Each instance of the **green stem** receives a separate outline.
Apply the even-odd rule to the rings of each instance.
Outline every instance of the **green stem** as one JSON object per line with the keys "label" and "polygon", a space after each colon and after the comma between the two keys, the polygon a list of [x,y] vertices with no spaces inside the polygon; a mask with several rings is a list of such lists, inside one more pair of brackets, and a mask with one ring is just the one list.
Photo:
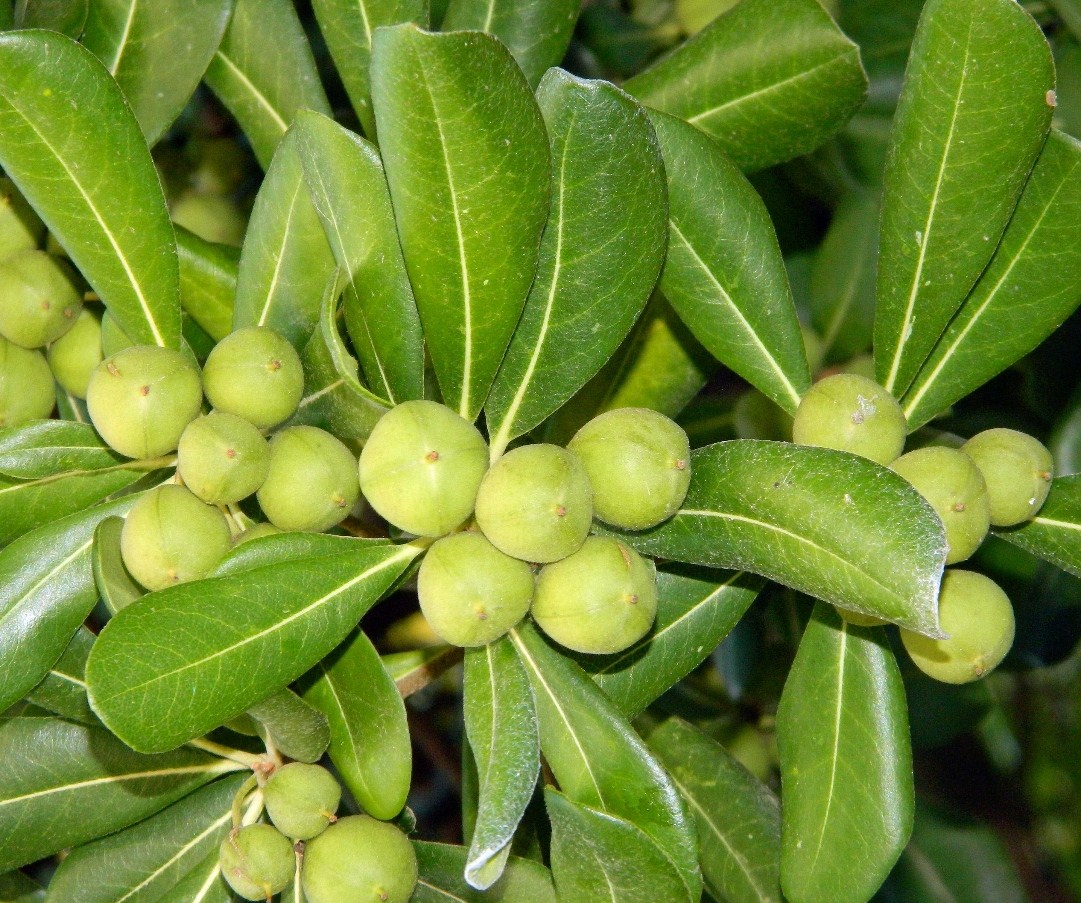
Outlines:
{"label": "green stem", "polygon": [[204,738],[197,738],[189,741],[186,745],[218,756],[236,762],[249,768],[254,768],[264,762],[264,757],[217,743]]}

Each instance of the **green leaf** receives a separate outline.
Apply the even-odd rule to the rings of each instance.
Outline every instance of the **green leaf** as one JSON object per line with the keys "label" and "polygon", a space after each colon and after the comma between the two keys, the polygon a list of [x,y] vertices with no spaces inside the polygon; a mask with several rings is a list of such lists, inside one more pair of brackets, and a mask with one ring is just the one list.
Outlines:
{"label": "green leaf", "polygon": [[[88,14],[89,0],[15,0],[14,17],[14,25],[18,28],[41,28],[56,31],[78,40],[84,29]],[[11,7],[11,0],[5,0],[5,6]]]}
{"label": "green leaf", "polygon": [[143,596],[145,592],[129,573],[123,562],[120,543],[124,520],[120,517],[110,516],[101,520],[95,531],[91,556],[92,569],[95,585],[102,602],[108,612],[114,614]]}
{"label": "green leaf", "polygon": [[120,90],[99,61],[88,50],[55,32],[31,31],[0,34],[0,165],[25,196],[127,334],[139,342],[177,348],[180,342],[179,276],[174,238],[158,176],[137,123]]}
{"label": "green leaf", "polygon": [[[46,892],[38,883],[21,872],[13,871],[0,876],[0,899],[5,903],[44,903]],[[3,14],[2,8],[0,8],[0,24],[2,24]]]}
{"label": "green leaf", "polygon": [[380,26],[411,22],[427,27],[429,15],[429,0],[313,0],[314,12],[336,67],[366,135],[375,141],[375,120],[371,102],[369,71],[373,30]]}
{"label": "green leaf", "polygon": [[424,337],[399,242],[382,162],[375,147],[327,118],[309,111],[298,116],[297,137],[307,187],[339,267],[349,276],[345,308],[346,324],[368,382],[381,396],[395,403],[424,396]]}
{"label": "green leaf", "polygon": [[1059,477],[1054,480],[1047,500],[1035,517],[1017,527],[996,529],[996,535],[1040,558],[1048,561],[1074,575],[1081,577],[1081,474]]}
{"label": "green leaf", "polygon": [[96,636],[84,626],[79,626],[66,649],[44,678],[27,696],[28,701],[69,720],[92,725],[99,724],[89,705],[85,680],[85,665]]}
{"label": "green leaf", "polygon": [[634,717],[702,663],[743,616],[764,585],[760,578],[740,572],[722,572],[668,564],[657,571],[658,609],[656,622],[650,633],[624,651],[612,656],[583,656],[581,662],[608,697],[628,716]]}
{"label": "green leaf", "polygon": [[90,425],[70,421],[42,420],[0,430],[0,474],[24,480],[29,480],[73,472],[98,470],[128,461],[110,449]]}
{"label": "green leaf", "polygon": [[223,36],[233,8],[233,0],[157,0],[151,3],[141,3],[137,0],[95,0],[90,6],[81,42],[101,59],[124,93],[149,144],[153,145],[181,113],[201,79]]}
{"label": "green leaf", "polygon": [[330,116],[330,109],[305,32],[291,0],[237,0],[230,23],[205,75],[205,82],[236,118],[248,139],[259,162],[264,168],[268,167],[278,145],[299,109],[311,109]]}
{"label": "green leaf", "polygon": [[[658,892],[654,899],[700,899],[701,885],[694,825],[669,778],[618,710],[579,667],[549,646],[531,625],[524,624],[509,634],[528,673],[536,703],[542,752],[563,793],[573,802],[626,821],[651,840],[682,883],[682,894],[669,898]],[[627,869],[632,865],[628,862],[616,867]]]}
{"label": "green leaf", "polygon": [[627,90],[646,104],[690,122],[714,138],[727,155],[743,170],[757,170],[810,152],[840,130],[864,100],[867,84],[857,47],[840,30],[816,0],[743,0],[677,49],[626,84]]}
{"label": "green leaf", "polygon": [[155,757],[137,754],[103,729],[50,718],[15,718],[0,725],[0,870],[16,867],[123,828],[156,812],[221,774],[242,769],[238,764],[186,748]]}
{"label": "green leaf", "polygon": [[247,713],[257,724],[259,734],[262,738],[288,758],[309,763],[317,762],[327,750],[331,737],[327,716],[286,687],[247,709]]}
{"label": "green leaf", "polygon": [[441,28],[445,31],[458,30],[481,31],[495,36],[509,49],[531,86],[537,86],[548,69],[559,65],[567,51],[581,5],[579,0],[450,0]]}
{"label": "green leaf", "polygon": [[311,336],[319,320],[319,304],[324,288],[334,269],[334,258],[306,186],[296,132],[290,131],[280,143],[256,198],[240,258],[237,278],[233,328],[265,326],[276,330],[301,349]]}
{"label": "green leaf", "polygon": [[466,881],[473,887],[484,889],[491,887],[502,875],[515,833],[533,794],[540,768],[540,751],[537,716],[529,677],[509,638],[504,637],[483,647],[467,650],[465,655],[464,696],[465,729],[476,763],[479,781],[479,805],[465,872]]}
{"label": "green leaf", "polygon": [[649,734],[648,745],[661,761],[694,814],[697,823],[701,849],[700,856],[706,887],[710,894],[729,903],[782,903],[779,869],[781,826],[780,804],[773,792],[753,776],[718,743],[688,723],[677,718],[670,718]]}
{"label": "green leaf", "polygon": [[418,884],[410,903],[557,903],[550,872],[541,863],[513,856],[508,860],[502,878],[486,891],[479,891],[468,885],[462,876],[467,860],[467,851],[464,847],[438,843],[414,841],[419,870]]}
{"label": "green leaf", "polygon": [[915,377],[901,401],[912,430],[919,427],[1037,347],[1081,304],[1081,199],[1081,143],[1055,130],[1045,145],[992,260]]}
{"label": "green leaf", "polygon": [[937,595],[946,552],[942,523],[922,497],[901,477],[867,459],[834,450],[758,440],[737,440],[717,444],[692,452],[692,484],[682,508],[668,521],[646,532],[618,534],[631,546],[656,557],[709,566],[748,570],[853,611],[886,619],[927,635],[938,635]]}
{"label": "green leaf", "polygon": [[135,826],[78,848],[62,861],[49,886],[49,900],[85,903],[156,903],[164,893],[172,889],[216,850],[231,827],[231,808],[234,796],[246,778],[242,774],[216,781]]}
{"label": "green leaf", "polygon": [[877,377],[887,389],[900,397],[991,258],[1050,127],[1052,108],[1047,100],[1055,82],[1050,50],[1036,22],[1013,0],[928,0],[922,13],[896,115],[886,169],[881,223],[874,339]]}
{"label": "green leaf", "polygon": [[608,82],[583,80],[556,69],[543,78],[537,96],[551,142],[553,167],[551,210],[541,244],[539,267],[520,321],[494,383],[486,412],[495,457],[514,439],[538,425],[563,404],[612,356],[645,306],[662,267],[667,233],[664,168],[653,129],[638,103]]}
{"label": "green leaf", "polygon": [[789,903],[865,903],[878,889],[907,843],[912,827],[914,799],[911,753],[905,695],[898,666],[881,629],[850,626],[826,604],[819,603],[806,629],[782,693],[777,724],[783,799],[781,883]]}
{"label": "green leaf", "polygon": [[670,232],[668,254],[659,287],[698,340],[720,361],[734,370],[791,413],[811,383],[800,329],[784,264],[768,212],[752,186],[712,140],[697,129],[673,117],[652,112],[651,118],[659,140],[668,177]]}
{"label": "green leaf", "polygon": [[402,697],[406,698],[461,661],[464,656],[464,650],[460,647],[445,645],[436,646],[381,656],[381,662],[396,685]]}
{"label": "green leaf", "polygon": [[445,403],[472,421],[480,410],[517,323],[535,273],[540,239],[549,208],[549,150],[542,117],[528,84],[507,50],[492,37],[476,33],[432,34],[407,24],[378,29],[373,38],[371,86],[383,157],[406,264],[429,345],[430,353]]}
{"label": "green leaf", "polygon": [[343,782],[365,811],[377,818],[392,819],[403,809],[410,786],[412,767],[411,744],[403,699],[367,636],[357,629],[329,656],[320,661],[303,681],[303,698],[326,716],[330,725],[330,757]]}
{"label": "green leaf", "polygon": [[235,247],[207,242],[180,226],[175,226],[179,258],[181,303],[184,311],[217,342],[231,332],[240,252]]}
{"label": "green leaf", "polygon": [[[117,614],[102,631],[88,663],[87,675],[92,705],[105,724],[133,748],[150,752],[167,750],[220,725],[300,676],[337,645],[419,552],[414,546],[396,546],[383,541],[323,536],[323,549],[305,555],[303,545],[311,538],[286,534],[232,559],[233,572],[153,593]],[[298,556],[260,562],[259,556],[298,546]],[[255,559],[249,568],[237,571],[240,562]]]}

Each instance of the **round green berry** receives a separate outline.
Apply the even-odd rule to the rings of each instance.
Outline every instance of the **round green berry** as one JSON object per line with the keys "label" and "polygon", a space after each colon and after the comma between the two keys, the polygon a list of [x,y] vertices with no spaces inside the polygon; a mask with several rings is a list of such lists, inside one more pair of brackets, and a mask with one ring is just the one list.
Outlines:
{"label": "round green berry", "polygon": [[171,207],[171,217],[173,221],[206,241],[238,246],[242,243],[247,225],[245,218],[235,201],[229,198],[189,190],[183,193]]}
{"label": "round green berry", "polygon": [[904,645],[916,665],[927,675],[937,680],[953,684],[962,684],[981,678],[996,667],[1006,655],[1013,643],[1015,628],[1013,609],[1007,596],[995,582],[979,573],[950,569],[944,575],[939,597],[939,620],[942,631],[948,635],[948,639],[934,639],[903,629],[900,633]]}
{"label": "round green berry", "polygon": [[442,536],[463,523],[472,513],[479,486],[488,466],[488,451],[485,441],[475,426],[444,405],[422,400],[400,403],[379,420],[362,450],[359,465],[360,486],[365,498],[382,517],[403,531],[421,536]]}
{"label": "round green berry", "polygon": [[87,390],[87,407],[93,424],[106,443],[120,453],[132,458],[147,458],[159,456],[175,450],[186,427],[199,413],[203,400],[198,368],[180,352],[156,346],[131,346],[104,360],[92,373]]}
{"label": "round green berry", "polygon": [[882,464],[889,464],[902,452],[907,432],[907,424],[903,411],[895,399],[881,386],[869,379],[852,373],[841,373],[821,379],[804,396],[796,412],[793,423],[793,441],[797,444],[831,448],[857,454]]}
{"label": "round green berry", "polygon": [[11,343],[0,336],[0,427],[16,426],[31,420],[48,418],[54,408],[56,400],[53,377],[44,355],[40,351],[26,349]]}
{"label": "round green berry", "polygon": [[1032,518],[1041,508],[1049,493],[1053,472],[1053,459],[1049,450],[1035,438],[1019,431],[1000,428],[983,431],[972,438],[960,449],[975,462],[986,482],[990,507],[990,520],[993,525],[1003,527],[1019,524]]}
{"label": "round green berry", "polygon": [[490,469],[481,483],[476,502],[476,521],[487,538],[502,552],[525,561],[543,563],[556,561],[569,555],[581,547],[589,532],[593,514],[591,485],[585,468],[574,453],[553,445],[539,444],[519,447],[502,456]]}
{"label": "round green berry", "polygon": [[854,626],[861,627],[870,627],[887,625],[890,621],[874,616],[864,614],[837,606],[836,610],[843,620]]}
{"label": "round green berry", "polygon": [[528,611],[533,594],[534,578],[529,565],[498,550],[480,532],[456,533],[438,540],[426,553],[418,573],[418,592],[421,609],[429,625],[445,642],[464,647],[485,645],[497,639],[518,623]]}
{"label": "round green berry", "polygon": [[653,564],[614,538],[590,537],[578,551],[564,559],[545,566],[539,574],[532,610],[533,619],[550,638],[570,649],[589,654],[608,654],[626,649],[645,635],[653,625],[657,609],[656,573]]}
{"label": "round green berry", "polygon": [[342,818],[306,845],[302,871],[302,885],[307,903],[408,903],[417,883],[418,873],[416,857],[412,845],[404,833],[395,826],[363,814]]}
{"label": "round green berry", "polygon": [[321,532],[330,529],[346,518],[359,498],[357,463],[352,453],[342,442],[326,431],[310,426],[289,427],[275,435],[270,444],[270,463],[267,475],[257,494],[259,504],[270,522],[281,530]]}
{"label": "round green berry", "polygon": [[272,896],[285,890],[293,880],[296,867],[296,858],[292,842],[270,825],[258,823],[240,828],[228,835],[219,847],[219,862],[222,874],[232,889],[243,899],[251,901],[269,901]]}
{"label": "round green berry", "polygon": [[74,273],[65,261],[38,250],[24,250],[0,261],[0,334],[16,344],[26,348],[39,348],[59,338],[74,326],[82,307],[81,297],[74,284]]}
{"label": "round green berry", "polygon": [[78,398],[85,398],[91,375],[103,359],[100,320],[84,308],[80,313],[73,327],[48,347],[48,362],[57,382],[68,392]]}
{"label": "round green berry", "polygon": [[234,540],[234,545],[240,545],[249,541],[267,536],[280,535],[283,531],[272,524],[264,522],[259,522],[251,525],[237,536]]}
{"label": "round green berry", "polygon": [[45,232],[46,227],[11,181],[6,178],[0,178],[0,260],[20,251],[38,247]]}
{"label": "round green berry", "polygon": [[300,359],[292,345],[274,330],[264,327],[248,327],[236,331],[225,337],[211,352],[204,366],[203,377],[206,396],[215,409],[242,417],[261,429],[268,429],[286,421],[296,410],[303,394],[304,376]]}
{"label": "round green berry", "polygon": [[235,503],[253,494],[262,484],[268,474],[270,463],[270,450],[267,442],[257,428],[249,422],[233,415],[220,412],[214,412],[190,422],[180,439],[178,450],[178,470],[185,485],[203,501],[219,505]]}
{"label": "round green berry", "polygon": [[263,788],[264,801],[269,817],[279,831],[293,840],[310,840],[323,832],[336,818],[336,813],[341,797],[341,786],[328,770],[318,765],[293,762],[276,769]]}
{"label": "round green berry", "polygon": [[908,453],[898,458],[889,466],[905,479],[927,500],[943,522],[948,549],[946,564],[952,564],[967,559],[974,553],[988,533],[990,523],[989,504],[986,486],[980,471],[968,456],[958,450],[944,447],[926,447]]}
{"label": "round green berry", "polygon": [[654,526],[669,518],[676,512],[686,496],[691,477],[689,440],[684,430],[668,417],[646,408],[622,408],[602,413],[581,428],[567,446],[580,459],[588,474],[593,491],[593,513],[604,522],[624,529],[639,530]]}

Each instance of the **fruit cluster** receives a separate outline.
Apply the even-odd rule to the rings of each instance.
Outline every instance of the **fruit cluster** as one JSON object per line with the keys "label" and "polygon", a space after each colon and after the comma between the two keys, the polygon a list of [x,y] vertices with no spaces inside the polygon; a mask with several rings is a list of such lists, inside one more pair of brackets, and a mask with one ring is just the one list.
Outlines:
{"label": "fruit cluster", "polygon": [[[948,566],[967,560],[978,549],[992,526],[1011,527],[1033,518],[1048,496],[1053,470],[1052,454],[1030,435],[1007,429],[991,429],[974,436],[959,448],[928,446],[902,454],[907,432],[906,416],[890,394],[870,378],[844,372],[821,380],[804,396],[793,421],[794,442],[838,449],[866,457],[888,466],[910,483],[927,501],[944,524]],[[936,639],[902,629],[900,638],[916,665],[931,677],[949,683],[963,683],[980,678],[1000,663],[1014,642],[1014,615],[1008,596],[990,579],[973,571],[947,569],[939,595],[940,626],[948,638]],[[844,611],[843,616],[857,624],[882,623]]]}
{"label": "fruit cluster", "polygon": [[583,653],[610,653],[625,649],[647,633],[654,622],[657,604],[655,566],[616,538],[589,535],[595,518],[617,528],[635,530],[651,527],[674,515],[686,495],[690,479],[690,451],[686,433],[670,419],[650,410],[625,408],[603,413],[582,427],[566,448],[548,444],[521,445],[489,463],[489,449],[478,428],[444,406],[427,400],[399,404],[379,421],[362,451],[359,470],[362,494],[383,518],[406,533],[435,538],[418,572],[419,603],[431,627],[447,642],[461,646],[485,645],[503,635],[530,612],[538,625],[561,645]]}
{"label": "fruit cluster", "polygon": [[220,871],[234,891],[245,900],[269,900],[294,882],[299,864],[301,885],[307,903],[340,903],[347,900],[369,900],[384,903],[407,903],[417,883],[417,861],[410,841],[398,827],[363,814],[337,818],[342,789],[331,773],[320,766],[294,762],[275,769],[262,788],[264,806],[272,824],[261,822],[235,827],[221,844],[219,854]]}

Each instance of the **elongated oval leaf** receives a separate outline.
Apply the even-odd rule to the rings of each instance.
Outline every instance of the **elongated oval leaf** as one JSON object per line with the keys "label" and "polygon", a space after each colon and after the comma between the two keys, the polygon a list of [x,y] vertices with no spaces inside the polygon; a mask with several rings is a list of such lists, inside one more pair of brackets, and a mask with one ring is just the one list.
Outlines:
{"label": "elongated oval leaf", "polygon": [[85,665],[96,636],[84,626],[80,626],[63,653],[44,678],[27,696],[28,701],[69,720],[92,725],[99,723],[89,706],[85,677]]}
{"label": "elongated oval leaf", "polygon": [[905,847],[912,829],[914,798],[910,740],[904,690],[896,661],[881,629],[852,627],[826,604],[819,603],[806,629],[781,697],[777,729],[784,805],[782,827],[781,880],[786,898],[793,903],[865,903],[878,888]]}
{"label": "elongated oval leaf", "polygon": [[467,884],[462,876],[467,859],[467,848],[447,844],[413,841],[418,862],[419,880],[410,903],[557,903],[550,872],[540,863],[517,857],[509,857],[502,878],[486,891],[479,891]]}
{"label": "elongated oval leaf", "polygon": [[200,863],[191,869],[188,874],[169,891],[154,903],[235,903],[236,899],[221,874],[218,851],[214,850]]}
{"label": "elongated oval leaf", "polygon": [[24,480],[28,480],[72,472],[97,470],[109,467],[127,460],[108,447],[90,425],[70,421],[42,420],[0,430],[0,474]]}
{"label": "elongated oval leaf", "polygon": [[669,246],[660,288],[698,340],[717,358],[792,413],[811,382],[797,316],[775,232],[765,206],[746,179],[710,138],[694,127],[671,116],[653,112],[651,116],[661,147],[669,185]]}
{"label": "elongated oval leaf", "polygon": [[[35,881],[20,871],[12,871],[0,875],[0,899],[7,903],[44,903],[46,891]],[[4,7],[0,4],[0,26],[4,26]]]}
{"label": "elongated oval leaf", "polygon": [[26,197],[127,334],[137,342],[180,347],[179,275],[175,242],[160,183],[139,126],[118,87],[102,64],[86,49],[56,32],[28,31],[0,34],[0,165]]}
{"label": "elongated oval leaf", "polygon": [[91,561],[95,585],[103,606],[111,615],[145,595],[145,591],[131,575],[123,561],[120,544],[124,521],[122,517],[110,516],[100,520],[95,530],[91,555]]}
{"label": "elongated oval leaf", "polygon": [[1049,136],[992,261],[935,346],[901,400],[911,429],[916,429],[1037,347],[1079,306],[1081,296],[1081,143],[1057,130]]}
{"label": "elongated oval leaf", "polygon": [[471,421],[479,413],[520,315],[536,269],[540,238],[549,207],[549,151],[543,121],[527,82],[505,48],[489,36],[476,33],[431,34],[408,24],[375,30],[370,80],[380,143],[405,258],[444,402]]}
{"label": "elongated oval leaf", "polygon": [[1051,490],[1045,503],[1037,515],[1031,520],[1017,527],[996,530],[997,535],[1017,546],[1077,576],[1081,576],[1081,474],[1062,477],[1053,481]]}
{"label": "elongated oval leaf", "polygon": [[296,678],[334,648],[417,554],[416,547],[347,538],[321,537],[334,540],[335,553],[302,555],[154,593],[117,613],[101,633],[86,668],[92,706],[104,723],[133,748],[153,752],[170,749],[225,722]]}
{"label": "elongated oval leaf", "polygon": [[148,143],[154,144],[180,114],[201,79],[223,36],[233,8],[233,0],[157,0],[149,3],[136,0],[95,0],[90,5],[82,43],[100,58],[121,88],[139,122]]}
{"label": "elongated oval leaf", "polygon": [[649,69],[627,82],[627,90],[646,104],[692,123],[713,137],[738,166],[745,170],[760,169],[809,152],[840,130],[863,101],[867,85],[857,46],[845,37],[816,0],[744,0]]}
{"label": "elongated oval leaf", "polygon": [[1048,131],[1053,113],[1047,98],[1055,83],[1050,50],[1038,26],[1015,0],[928,0],[920,19],[895,120],[886,169],[881,223],[875,337],[876,372],[880,382],[897,396],[903,393],[993,254]]}
{"label": "elongated oval leaf", "polygon": [[365,811],[377,818],[392,819],[403,809],[410,786],[412,758],[408,727],[403,699],[369,639],[358,629],[332,654],[319,662],[304,680],[303,698],[328,718],[331,735],[329,754],[343,782]]}
{"label": "elongated oval leaf", "polygon": [[317,762],[326,751],[330,741],[330,729],[326,715],[306,702],[286,686],[250,708],[246,712],[256,723],[258,734],[288,758],[307,763]]}
{"label": "elongated oval leaf", "polygon": [[[88,15],[89,0],[5,0],[2,6],[6,7],[15,28],[43,28],[59,32],[77,40],[83,32]],[[13,2],[15,7],[12,16],[10,8]],[[0,13],[1,21],[4,13]]]}
{"label": "elongated oval leaf", "polygon": [[221,774],[242,769],[241,765],[185,748],[164,755],[148,756],[137,754],[103,729],[50,718],[15,718],[0,725],[0,870],[16,867],[130,825],[154,813]]}
{"label": "elongated oval leaf", "polygon": [[239,250],[230,246],[212,243],[202,239],[180,226],[175,226],[180,266],[181,303],[184,311],[215,341],[219,341],[231,331],[239,261]]}
{"label": "elongated oval leaf", "polygon": [[583,80],[554,69],[542,80],[537,96],[551,142],[553,167],[551,209],[542,241],[538,271],[522,315],[489,397],[486,413],[495,456],[512,440],[533,428],[561,406],[611,357],[645,306],[662,267],[667,231],[664,167],[653,129],[638,103],[608,82]]}

